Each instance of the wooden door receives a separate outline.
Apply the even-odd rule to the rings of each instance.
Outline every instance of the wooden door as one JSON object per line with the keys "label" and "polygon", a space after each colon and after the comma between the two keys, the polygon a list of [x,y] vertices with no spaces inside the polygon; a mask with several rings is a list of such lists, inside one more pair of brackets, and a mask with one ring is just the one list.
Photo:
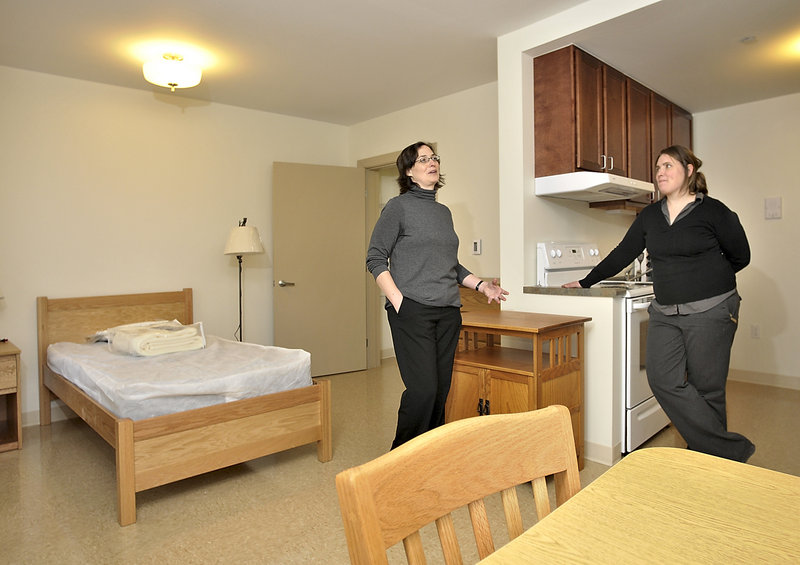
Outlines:
{"label": "wooden door", "polygon": [[601,172],[602,168],[603,140],[603,110],[602,106],[603,64],[597,59],[581,51],[576,49],[575,53],[576,93],[576,169]]}
{"label": "wooden door", "polygon": [[650,159],[651,167],[654,166],[659,152],[670,145],[671,104],[668,100],[655,93],[651,93],[651,154]]}
{"label": "wooden door", "polygon": [[650,89],[631,79],[627,79],[626,83],[627,93],[627,108],[628,112],[627,121],[628,134],[627,138],[628,170],[628,177],[648,182],[652,181],[653,164],[651,160],[650,106]]}
{"label": "wooden door", "polygon": [[273,212],[274,324],[275,344],[282,347],[305,349],[311,353],[313,376],[355,371],[366,369],[366,289],[364,240],[366,228],[364,169],[287,163],[273,163]]}
{"label": "wooden door", "polygon": [[606,166],[605,171],[616,175],[627,176],[628,172],[627,153],[627,119],[626,96],[626,76],[610,67],[603,65],[603,154],[606,158]]}
{"label": "wooden door", "polygon": [[573,172],[576,167],[576,137],[575,133],[576,123],[575,95],[574,84],[575,46],[567,46],[534,59],[534,128],[535,172],[537,177]]}
{"label": "wooden door", "polygon": [[446,413],[445,418],[447,422],[480,415],[478,408],[479,402],[485,398],[485,378],[486,370],[456,363],[453,370],[451,386],[446,405]]}
{"label": "wooden door", "polygon": [[[489,414],[505,414],[522,412],[535,409],[535,390],[533,386],[534,377],[496,370],[495,369],[487,371],[486,388],[486,397],[490,403]],[[532,394],[534,397],[531,402]]]}
{"label": "wooden door", "polygon": [[692,115],[687,111],[671,103],[671,136],[670,145],[680,144],[692,150]]}

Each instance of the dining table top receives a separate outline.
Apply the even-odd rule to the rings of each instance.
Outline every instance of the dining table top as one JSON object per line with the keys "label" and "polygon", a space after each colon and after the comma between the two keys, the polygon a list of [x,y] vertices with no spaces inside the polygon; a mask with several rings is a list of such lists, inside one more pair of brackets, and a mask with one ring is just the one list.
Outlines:
{"label": "dining table top", "polygon": [[659,447],[634,451],[525,532],[480,562],[484,565],[546,563],[614,563],[800,563],[800,477],[769,470],[684,449]]}

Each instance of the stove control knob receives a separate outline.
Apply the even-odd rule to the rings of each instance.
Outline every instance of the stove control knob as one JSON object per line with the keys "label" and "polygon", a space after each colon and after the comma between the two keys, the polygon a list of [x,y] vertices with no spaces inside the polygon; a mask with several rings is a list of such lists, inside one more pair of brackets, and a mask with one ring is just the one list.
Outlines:
{"label": "stove control knob", "polygon": [[551,249],[550,252],[550,256],[553,258],[557,257],[556,256],[556,251],[555,249]]}
{"label": "stove control knob", "polygon": [[561,258],[560,257],[562,256],[562,252],[561,249],[557,249],[556,252],[557,257]]}

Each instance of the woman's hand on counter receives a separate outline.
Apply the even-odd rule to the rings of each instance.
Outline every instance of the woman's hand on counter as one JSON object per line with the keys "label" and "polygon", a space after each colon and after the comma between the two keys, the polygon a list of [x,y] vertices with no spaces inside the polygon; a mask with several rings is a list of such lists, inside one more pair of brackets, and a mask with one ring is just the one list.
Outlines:
{"label": "woman's hand on counter", "polygon": [[573,282],[569,282],[562,285],[563,288],[582,288],[582,287],[579,282],[580,281],[571,281]]}

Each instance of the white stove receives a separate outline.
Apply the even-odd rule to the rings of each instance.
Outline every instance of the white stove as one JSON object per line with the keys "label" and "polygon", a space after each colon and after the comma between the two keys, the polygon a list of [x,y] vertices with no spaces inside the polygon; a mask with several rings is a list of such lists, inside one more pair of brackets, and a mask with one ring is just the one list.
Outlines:
{"label": "white stove", "polygon": [[[645,365],[648,318],[647,310],[654,295],[651,281],[629,280],[622,279],[601,281],[592,287],[618,288],[625,291],[614,298],[614,307],[619,309],[619,319],[624,321],[618,335],[614,335],[614,346],[622,361],[621,389],[623,395],[620,415],[622,432],[620,440],[622,453],[630,452],[667,425],[669,420],[654,397],[647,381]],[[559,287],[566,283],[584,278],[602,259],[598,246],[593,243],[573,243],[543,242],[537,244],[537,282],[539,286]],[[646,261],[638,259],[628,271],[647,279]]]}
{"label": "white stove", "polygon": [[[541,242],[537,245],[537,286],[559,287],[566,283],[584,278],[602,259],[598,246],[593,243],[579,243]],[[635,275],[636,280],[628,280],[624,278],[612,279],[599,282],[593,287],[617,288],[626,290],[624,297],[646,296],[653,293],[651,280],[638,280],[642,277],[647,279],[643,266],[644,257],[642,261],[634,262],[629,271]]]}

